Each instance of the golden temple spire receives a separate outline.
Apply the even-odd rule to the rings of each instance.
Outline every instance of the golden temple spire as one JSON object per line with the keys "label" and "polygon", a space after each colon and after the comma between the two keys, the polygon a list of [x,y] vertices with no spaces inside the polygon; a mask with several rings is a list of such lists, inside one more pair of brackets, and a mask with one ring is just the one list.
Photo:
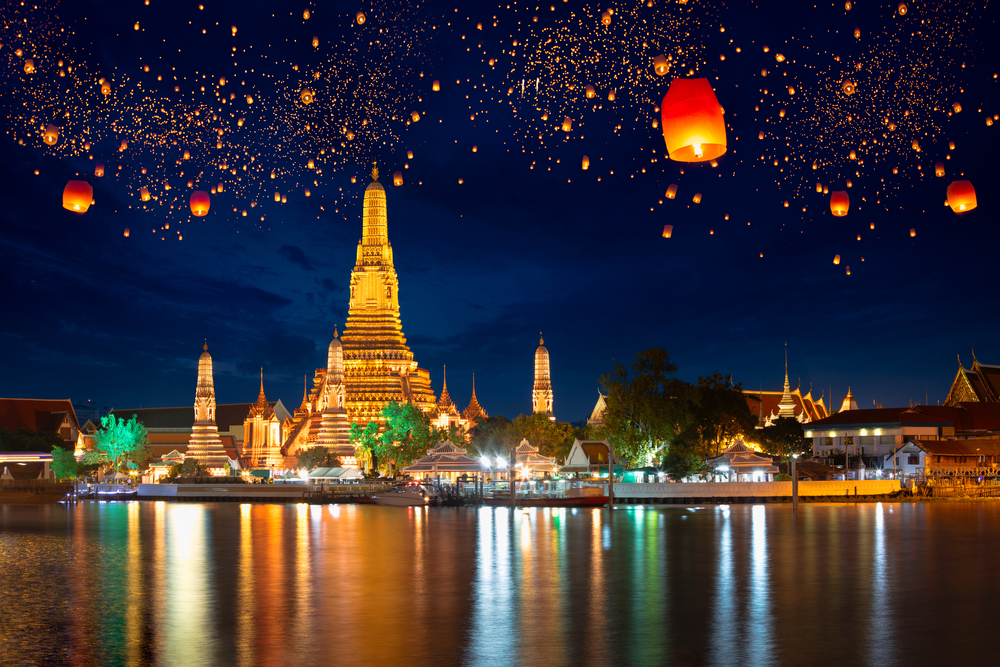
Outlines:
{"label": "golden temple spire", "polygon": [[203,350],[207,352],[208,349],[207,344],[207,338],[206,338],[204,343]]}
{"label": "golden temple spire", "polygon": [[371,174],[373,181],[377,181],[378,179],[379,172],[377,166],[376,161],[373,160],[373,169],[371,173]]}
{"label": "golden temple spire", "polygon": [[334,339],[338,338],[338,330],[336,324],[335,327]]}
{"label": "golden temple spire", "polygon": [[539,345],[544,345],[544,340],[542,336],[542,332],[540,332],[540,340]]}

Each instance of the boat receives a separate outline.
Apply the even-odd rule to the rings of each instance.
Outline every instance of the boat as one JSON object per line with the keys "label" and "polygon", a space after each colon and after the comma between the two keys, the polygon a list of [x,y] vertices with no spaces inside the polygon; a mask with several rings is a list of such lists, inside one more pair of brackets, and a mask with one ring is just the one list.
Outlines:
{"label": "boat", "polygon": [[[600,507],[608,504],[610,497],[602,495],[589,495],[574,497],[562,496],[525,498],[518,496],[515,501],[515,506],[520,507]],[[495,506],[510,506],[510,496],[501,496],[487,497],[483,499],[484,504]]]}
{"label": "boat", "polygon": [[27,504],[54,503],[64,500],[72,490],[73,485],[69,483],[60,483],[41,480],[1,480],[0,485],[0,504]]}
{"label": "boat", "polygon": [[425,486],[414,484],[409,484],[391,488],[380,494],[373,497],[372,501],[377,505],[388,506],[426,506],[431,504],[434,498]]}

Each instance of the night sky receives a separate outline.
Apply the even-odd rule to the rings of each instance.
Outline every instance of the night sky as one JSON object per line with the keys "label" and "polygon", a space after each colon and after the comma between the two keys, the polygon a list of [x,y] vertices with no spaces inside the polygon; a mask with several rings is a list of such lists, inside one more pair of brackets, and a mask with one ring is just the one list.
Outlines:
{"label": "night sky", "polygon": [[[488,413],[514,417],[530,410],[534,352],[542,331],[551,356],[556,418],[571,422],[590,416],[602,374],[649,346],[665,346],[687,381],[719,370],[751,389],[781,390],[785,341],[792,385],[841,400],[849,386],[861,407],[943,400],[961,360],[1000,364],[996,278],[998,149],[1000,92],[995,3],[911,2],[901,17],[896,2],[859,0],[849,12],[842,3],[690,2],[517,4],[209,2],[80,2],[3,7],[0,101],[7,123],[0,145],[0,283],[0,395],[64,399],[117,408],[187,405],[193,401],[198,356],[205,337],[214,358],[217,402],[252,402],[263,366],[267,397],[298,407],[304,375],[325,364],[325,347],[347,316],[348,283],[361,230],[361,200],[373,159],[387,190],[388,222],[400,284],[401,315],[407,342],[439,393],[445,363],[450,395],[464,410],[475,372],[477,396]],[[656,109],[672,78],[692,71],[711,80],[727,120],[728,150],[716,167],[667,160]],[[82,216],[61,208],[61,189],[73,177],[94,185],[94,206]],[[979,208],[960,217],[943,205],[948,182],[971,179]],[[186,212],[190,176],[201,190],[226,182],[203,219]],[[815,183],[840,191],[852,179],[850,214],[836,219]],[[668,76],[653,75],[650,58],[662,51],[677,55]],[[40,126],[64,118],[59,144],[43,145]],[[25,75],[18,47],[35,54],[38,72]],[[79,66],[65,78],[57,76],[63,52]],[[145,184],[159,197],[144,208],[137,192]],[[199,107],[205,126],[177,120]],[[308,86],[317,98],[307,109],[298,96]],[[581,84],[593,81],[598,96],[584,100]],[[109,77],[114,91],[102,97],[98,77]],[[557,128],[564,114],[575,120],[572,133]],[[848,98],[840,87],[848,76],[858,87]],[[97,160],[108,166],[103,179],[92,176]],[[322,163],[320,175],[305,167],[310,156]],[[609,27],[600,24],[606,8],[616,8]],[[663,195],[672,182],[679,185],[674,201]],[[948,175],[933,176],[940,160]]]}

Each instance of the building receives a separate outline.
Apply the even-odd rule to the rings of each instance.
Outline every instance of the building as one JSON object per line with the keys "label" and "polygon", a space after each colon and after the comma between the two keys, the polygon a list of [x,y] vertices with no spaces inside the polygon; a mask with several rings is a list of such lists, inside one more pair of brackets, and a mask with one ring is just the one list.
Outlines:
{"label": "building", "polygon": [[599,396],[591,415],[586,422],[595,429],[599,429],[605,427],[605,413],[607,409],[606,396],[602,394],[599,389]]}
{"label": "building", "polygon": [[540,342],[535,354],[535,363],[534,382],[532,394],[532,414],[544,414],[554,421],[555,417],[553,413],[553,394],[551,380],[549,352],[544,345],[544,339],[540,337]]}
{"label": "building", "polygon": [[953,406],[962,403],[995,403],[1000,402],[1000,366],[981,365],[978,361],[973,350],[973,363],[971,369],[965,369],[959,356],[958,360],[959,368],[944,403],[945,406]]}
{"label": "building", "polygon": [[542,474],[547,475],[556,471],[559,467],[555,459],[541,455],[538,448],[530,444],[527,439],[522,439],[515,451],[515,458],[514,467],[521,471],[521,475],[533,475]]}
{"label": "building", "polygon": [[0,398],[0,426],[14,432],[24,428],[34,431],[54,433],[62,440],[64,449],[77,451],[82,449],[84,440],[73,404],[70,399],[36,399]]}
{"label": "building", "polygon": [[780,472],[771,457],[756,452],[748,447],[741,440],[737,440],[724,450],[720,456],[706,460],[706,464],[722,477],[722,481],[741,482],[752,482],[773,481],[773,476]]}
{"label": "building", "polygon": [[[574,474],[578,477],[607,476],[610,447],[608,440],[592,441],[582,441],[576,438],[566,458],[564,465],[557,471],[561,474]],[[623,471],[623,467],[615,462],[614,467],[616,473]]]}
{"label": "building", "polygon": [[469,404],[463,412],[463,416],[469,423],[470,429],[478,424],[484,422],[489,416],[479,403],[475,391],[475,373],[472,374],[472,396]]}
{"label": "building", "polygon": [[215,418],[216,408],[212,359],[206,342],[198,364],[198,375],[194,408],[194,419],[191,435],[185,457],[196,459],[213,471],[220,474],[230,459],[219,436]]}
{"label": "building", "polygon": [[798,386],[794,391],[790,389],[788,370],[787,351],[786,346],[784,383],[782,391],[744,391],[750,409],[753,414],[758,416],[758,428],[771,427],[778,418],[795,418],[801,425],[829,416],[823,395],[818,400],[813,399],[811,390],[803,396]]}
{"label": "building", "polygon": [[406,343],[402,330],[398,297],[399,283],[393,262],[393,251],[387,235],[386,192],[379,182],[377,168],[372,171],[372,181],[367,187],[364,194],[362,239],[358,243],[356,261],[350,280],[349,313],[342,339],[346,406],[349,421],[364,424],[373,419],[377,420],[383,407],[390,401],[411,402],[424,412],[434,411],[436,403],[428,371],[419,367]]}
{"label": "building", "polygon": [[943,478],[975,478],[988,477],[995,478],[1000,476],[1000,440],[961,440],[949,439],[945,440],[910,440],[886,457],[883,470],[901,476],[920,478],[932,477]]}
{"label": "building", "polygon": [[849,456],[883,456],[895,450],[905,442],[912,439],[934,440],[954,437],[954,422],[944,417],[925,413],[912,408],[882,408],[842,411],[823,419],[809,423],[804,430],[804,437],[812,440],[812,456],[823,458],[845,453]]}
{"label": "building", "polygon": [[413,462],[413,464],[403,469],[404,473],[411,475],[415,478],[425,480],[440,480],[455,483],[461,476],[471,477],[483,473],[484,469],[480,461],[468,456],[466,449],[454,445],[451,441],[447,440],[440,443],[426,453],[427,455]]}
{"label": "building", "polygon": [[438,428],[443,429],[457,428],[467,432],[472,425],[464,415],[458,411],[457,407],[451,399],[447,389],[446,376],[446,366],[443,370],[443,380],[442,391],[437,403],[435,409],[430,412],[430,419],[432,424]]}
{"label": "building", "polygon": [[[242,458],[249,469],[258,468],[283,467],[284,462],[281,453],[281,445],[283,441],[283,423],[266,397],[263,384],[263,376],[261,371],[260,389],[257,401],[251,406],[243,421],[243,437]],[[291,418],[286,415],[285,420]]]}

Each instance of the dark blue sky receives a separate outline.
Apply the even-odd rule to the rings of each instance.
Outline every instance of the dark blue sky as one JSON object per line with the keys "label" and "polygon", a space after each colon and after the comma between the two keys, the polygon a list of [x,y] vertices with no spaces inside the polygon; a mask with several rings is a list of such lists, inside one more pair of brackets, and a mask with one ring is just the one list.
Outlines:
{"label": "dark blue sky", "polygon": [[[714,9],[726,32],[705,28],[703,75],[711,76],[728,121],[729,150],[717,169],[647,159],[664,145],[631,110],[618,134],[610,111],[588,123],[587,136],[531,146],[506,100],[505,77],[465,51],[475,33],[484,53],[500,55],[518,33],[515,10],[432,3],[420,9],[427,53],[413,71],[398,75],[405,85],[423,86],[422,120],[364,158],[379,160],[383,183],[406,161],[405,186],[387,188],[389,231],[399,276],[402,322],[410,347],[440,393],[442,365],[447,364],[449,393],[464,409],[475,371],[478,399],[489,413],[513,417],[530,409],[534,350],[541,330],[551,353],[556,417],[571,422],[589,416],[602,374],[651,345],[666,347],[688,381],[719,370],[750,388],[781,389],[784,341],[788,342],[791,382],[842,399],[849,385],[861,406],[944,399],[961,353],[968,366],[972,346],[983,363],[1000,363],[1000,316],[995,305],[996,159],[1000,126],[986,127],[985,114],[999,112],[997,45],[979,38],[995,30],[995,8],[962,21],[964,44],[948,74],[962,89],[963,113],[947,119],[938,138],[957,142],[947,169],[961,170],[976,185],[979,209],[960,218],[942,205],[947,178],[902,176],[878,191],[875,176],[855,178],[850,215],[833,219],[821,194],[805,202],[795,183],[814,176],[761,166],[756,106],[767,83],[757,71],[775,61],[759,47],[797,38],[798,79],[807,85],[812,54],[841,48],[828,26],[883,32],[897,2],[844,14],[842,5],[800,9],[797,2],[764,9],[739,4]],[[218,402],[254,401],[261,365],[268,397],[298,406],[304,375],[321,365],[334,327],[344,325],[349,279],[361,226],[362,163],[328,171],[310,199],[293,195],[257,226],[231,211],[243,205],[220,195],[206,219],[177,215],[184,241],[150,230],[171,218],[133,210],[127,178],[94,180],[96,205],[81,217],[60,208],[62,185],[94,162],[16,144],[13,121],[0,146],[0,285],[4,306],[0,329],[0,395],[71,399],[118,407],[187,405],[194,399],[195,367],[203,337],[210,341]],[[268,72],[280,76],[303,56],[301,41],[316,33],[335,43],[355,6],[319,7],[304,28],[301,16],[272,18],[264,2],[155,11],[110,3],[74,3],[58,20],[76,29],[75,45],[97,66],[135,71],[140,62],[229,76],[230,41],[172,34],[189,22],[239,23],[239,48],[254,46],[268,57],[239,63],[256,68],[251,85],[267,98]],[[495,100],[471,123],[467,79],[484,83]],[[248,140],[247,150],[266,161],[283,137],[263,129]],[[539,13],[542,23],[579,8],[568,3]],[[274,186],[301,195],[302,176],[289,177]],[[858,199],[869,185],[889,211]],[[682,186],[677,200],[658,203],[672,181]],[[0,100],[7,112],[21,99],[7,87]],[[11,68],[9,26],[0,60]],[[446,83],[438,95],[425,92],[431,77]],[[270,184],[244,198],[270,199]],[[830,126],[815,130],[817,154]],[[581,171],[580,154],[589,154],[593,168]],[[675,226],[671,240],[660,237],[663,224]],[[119,160],[105,142],[103,160]],[[695,190],[705,194],[700,205],[689,203]],[[151,33],[132,31],[136,19]],[[956,2],[955,13],[976,6]]]}

